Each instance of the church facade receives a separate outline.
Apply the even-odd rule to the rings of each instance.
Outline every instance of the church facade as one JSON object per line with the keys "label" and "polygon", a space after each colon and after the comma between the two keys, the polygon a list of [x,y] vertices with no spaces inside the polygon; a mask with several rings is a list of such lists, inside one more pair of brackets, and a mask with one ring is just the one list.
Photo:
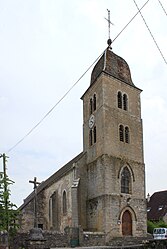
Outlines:
{"label": "church facade", "polygon": [[[125,236],[140,237],[145,237],[147,228],[146,221],[145,176],[145,169],[143,153],[143,137],[140,96],[141,90],[133,84],[129,67],[125,60],[113,53],[109,46],[96,64],[91,75],[90,85],[81,98],[83,102],[83,152],[74,158],[45,181],[40,184],[37,189],[37,220],[38,226],[45,230],[53,230],[62,232],[68,227],[81,227],[84,231],[105,233],[106,242],[112,238]],[[34,223],[34,193],[31,193],[24,201],[20,209],[22,213],[22,230],[27,231],[33,227]]]}

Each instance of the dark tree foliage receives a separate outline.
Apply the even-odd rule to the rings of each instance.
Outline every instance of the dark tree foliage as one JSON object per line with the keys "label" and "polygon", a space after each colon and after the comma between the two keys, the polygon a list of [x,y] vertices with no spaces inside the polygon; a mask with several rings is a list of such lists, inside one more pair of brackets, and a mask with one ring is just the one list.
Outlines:
{"label": "dark tree foliage", "polygon": [[13,181],[9,179],[9,178],[5,173],[5,176],[4,177],[4,173],[0,173],[0,231],[7,232],[9,237],[13,236],[16,232],[19,226],[18,223],[19,211],[17,210],[17,206],[10,201],[10,196],[11,192],[9,187],[14,183]]}
{"label": "dark tree foliage", "polygon": [[157,221],[149,221],[148,219],[147,224],[147,229],[148,233],[153,234],[154,227],[155,228],[163,228],[161,227],[166,228],[167,228],[167,222],[166,224],[163,220]]}

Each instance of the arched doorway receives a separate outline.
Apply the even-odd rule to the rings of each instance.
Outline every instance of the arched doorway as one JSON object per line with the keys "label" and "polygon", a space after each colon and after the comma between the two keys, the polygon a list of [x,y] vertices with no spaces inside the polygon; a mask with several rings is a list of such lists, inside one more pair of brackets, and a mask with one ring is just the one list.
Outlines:
{"label": "arched doorway", "polygon": [[127,210],[123,213],[122,218],[122,235],[125,236],[131,236],[132,234],[132,218],[131,213]]}

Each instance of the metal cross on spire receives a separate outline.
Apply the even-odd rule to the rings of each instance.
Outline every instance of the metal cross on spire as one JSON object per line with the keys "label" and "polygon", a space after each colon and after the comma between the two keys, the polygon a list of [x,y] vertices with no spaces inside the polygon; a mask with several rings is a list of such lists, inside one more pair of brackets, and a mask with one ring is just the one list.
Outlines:
{"label": "metal cross on spire", "polygon": [[105,18],[107,20],[108,24],[108,38],[107,42],[109,46],[111,45],[112,41],[110,37],[110,24],[114,25],[110,20],[110,10],[107,9],[108,13],[108,18],[109,19]]}

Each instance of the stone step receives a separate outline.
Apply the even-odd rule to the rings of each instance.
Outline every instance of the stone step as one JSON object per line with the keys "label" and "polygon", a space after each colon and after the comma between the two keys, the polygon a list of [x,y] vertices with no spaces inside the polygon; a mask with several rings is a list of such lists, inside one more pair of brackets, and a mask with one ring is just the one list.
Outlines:
{"label": "stone step", "polygon": [[145,244],[145,242],[149,240],[147,238],[139,237],[141,238],[129,237],[130,236],[127,237],[115,238],[109,241],[108,245],[111,246],[125,246],[123,247],[128,246],[142,246],[144,242]]}

